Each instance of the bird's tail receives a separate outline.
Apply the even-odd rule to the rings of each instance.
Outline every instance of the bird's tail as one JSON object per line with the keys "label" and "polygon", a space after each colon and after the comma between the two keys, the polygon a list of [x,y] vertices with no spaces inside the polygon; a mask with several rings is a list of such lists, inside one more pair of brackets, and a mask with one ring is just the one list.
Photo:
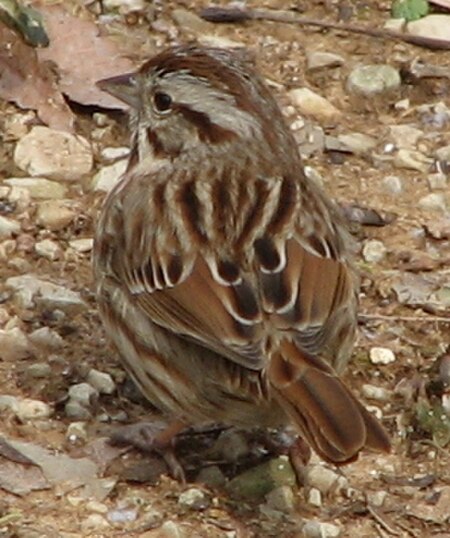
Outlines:
{"label": "bird's tail", "polygon": [[298,349],[294,343],[284,339],[277,350],[272,356],[268,370],[268,376],[275,393],[276,398],[314,449],[324,459],[340,465],[356,459],[360,451],[365,448],[387,452],[391,449],[388,435],[380,423],[356,398],[325,361],[311,356]]}

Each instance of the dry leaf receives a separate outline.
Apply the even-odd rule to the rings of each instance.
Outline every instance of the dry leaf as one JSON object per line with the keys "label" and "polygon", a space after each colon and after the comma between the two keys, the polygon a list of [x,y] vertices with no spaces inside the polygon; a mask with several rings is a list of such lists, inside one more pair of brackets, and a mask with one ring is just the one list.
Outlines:
{"label": "dry leaf", "polygon": [[45,27],[50,39],[50,44],[47,48],[38,50],[38,56],[41,62],[50,61],[57,66],[59,77],[59,89],[72,100],[84,105],[96,105],[108,108],[127,109],[126,105],[97,88],[95,84],[98,80],[134,70],[136,66],[120,52],[118,45],[109,37],[100,35],[98,27],[94,22],[76,17],[67,12],[60,4],[52,6],[41,6],[40,10],[45,22]]}
{"label": "dry leaf", "polygon": [[0,98],[13,102],[22,108],[36,110],[41,120],[52,128],[70,131],[73,130],[74,117],[63,97],[57,88],[52,74],[48,66],[39,64],[35,49],[24,43],[20,36],[4,25],[0,25]]}

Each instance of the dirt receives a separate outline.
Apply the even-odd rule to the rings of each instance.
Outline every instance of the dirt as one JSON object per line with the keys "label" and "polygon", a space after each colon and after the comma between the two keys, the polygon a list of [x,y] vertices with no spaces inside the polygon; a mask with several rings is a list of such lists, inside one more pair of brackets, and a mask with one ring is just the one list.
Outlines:
{"label": "dirt", "polygon": [[[441,401],[443,391],[438,366],[450,342],[450,319],[445,309],[400,304],[391,284],[405,269],[420,277],[437,273],[449,283],[450,238],[435,239],[425,232],[427,226],[441,218],[441,214],[418,208],[418,201],[430,192],[428,173],[396,167],[383,148],[390,142],[388,125],[412,124],[425,132],[416,149],[431,157],[437,148],[450,144],[450,123],[439,126],[424,120],[417,107],[442,101],[449,104],[450,79],[403,80],[399,90],[371,99],[350,96],[344,84],[351,69],[360,64],[385,63],[404,69],[417,57],[431,64],[448,66],[450,52],[434,52],[399,42],[343,32],[263,21],[200,27],[194,31],[174,25],[171,9],[187,7],[185,2],[155,3],[148,18],[138,15],[122,16],[108,27],[126,47],[124,36],[130,36],[134,57],[141,59],[171,43],[170,35],[183,42],[209,33],[246,44],[266,77],[275,83],[280,104],[288,106],[287,90],[305,85],[323,96],[343,112],[337,121],[321,125],[327,135],[358,132],[375,136],[379,145],[365,155],[341,154],[318,151],[304,161],[322,176],[325,188],[339,203],[356,205],[395,215],[395,220],[384,226],[354,226],[359,249],[368,238],[381,240],[388,253],[379,263],[365,263],[360,252],[356,255],[362,274],[360,337],[354,359],[344,378],[359,395],[365,383],[389,390],[387,401],[364,401],[378,409],[393,441],[391,455],[363,454],[358,461],[336,471],[346,476],[351,487],[343,493],[326,494],[319,508],[308,503],[306,488],[296,486],[293,511],[272,513],[261,500],[241,501],[233,498],[222,488],[209,488],[196,484],[210,499],[205,507],[189,509],[179,504],[179,494],[194,484],[183,485],[163,474],[153,486],[119,479],[111,494],[101,501],[107,511],[132,507],[138,515],[130,521],[111,523],[107,529],[82,526],[97,511],[74,492],[65,492],[52,488],[19,496],[0,490],[0,537],[4,537],[157,536],[240,537],[301,536],[301,521],[316,520],[339,526],[343,537],[425,536],[450,537],[450,509],[440,506],[439,499],[450,491],[450,457],[447,446],[417,417],[420,404],[430,410]],[[50,357],[43,354],[12,362],[0,361],[0,394],[42,400],[53,406],[54,411],[48,420],[22,423],[12,413],[2,412],[1,427],[4,437],[23,440],[77,457],[83,453],[83,444],[71,443],[65,434],[71,421],[64,413],[64,404],[69,386],[84,381],[91,367],[111,374],[119,389],[112,395],[100,397],[87,428],[88,443],[119,422],[113,419],[123,412],[127,422],[153,416],[154,412],[127,397],[125,377],[118,360],[107,344],[97,313],[93,292],[90,253],[49,261],[29,249],[18,253],[28,264],[24,270],[4,262],[0,268],[1,281],[28,271],[80,292],[89,307],[80,314],[62,319],[39,309],[22,311],[5,291],[0,295],[9,317],[17,315],[26,333],[40,327],[51,327],[64,338],[64,348]],[[70,226],[55,233],[39,227],[34,221],[33,206],[22,228],[35,241],[50,237],[65,251],[71,238],[92,238],[101,196],[87,190],[88,178],[81,185],[71,186],[70,197],[80,201],[81,213]],[[380,28],[389,16],[389,2],[352,2],[352,23]],[[110,130],[95,143],[97,169],[100,165],[99,151],[102,147],[128,145],[125,118],[110,114],[107,120]],[[304,59],[306,50],[324,50],[343,56],[344,66],[307,72]],[[306,17],[336,21],[341,2],[296,3]],[[124,470],[150,458],[132,450],[113,460],[103,476],[123,476]],[[96,128],[91,109],[72,106],[77,115],[77,132],[92,140]],[[12,160],[15,141],[0,147],[2,177],[20,175]],[[396,360],[388,365],[372,365],[368,358],[370,348],[383,346],[394,351]],[[49,361],[51,374],[38,380],[28,375],[30,364]],[[389,175],[399,176],[404,189],[397,197],[386,191],[383,181]],[[1,122],[20,111],[4,101],[0,105]],[[265,7],[286,9],[286,2],[267,1]],[[393,106],[403,99],[410,99],[406,110]],[[374,499],[381,491],[387,494],[380,507]],[[199,2],[191,2],[188,9],[203,7]]]}

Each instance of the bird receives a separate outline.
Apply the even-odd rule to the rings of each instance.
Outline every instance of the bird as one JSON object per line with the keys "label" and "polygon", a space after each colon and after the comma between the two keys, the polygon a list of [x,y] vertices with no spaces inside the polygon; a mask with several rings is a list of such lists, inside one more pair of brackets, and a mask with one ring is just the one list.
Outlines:
{"label": "bird", "polygon": [[130,106],[130,152],[126,172],[105,198],[97,223],[94,244],[94,280],[100,316],[106,332],[127,371],[145,397],[169,419],[169,425],[154,443],[167,444],[183,428],[217,422],[240,428],[294,428],[323,460],[339,465],[354,461],[363,450],[390,451],[389,435],[376,417],[365,408],[341,377],[351,357],[357,331],[357,305],[358,281],[352,257],[351,241],[345,221],[331,198],[306,173],[294,138],[273,95],[262,76],[239,54],[230,50],[189,44],[170,47],[145,62],[139,70],[99,81],[98,86]]}

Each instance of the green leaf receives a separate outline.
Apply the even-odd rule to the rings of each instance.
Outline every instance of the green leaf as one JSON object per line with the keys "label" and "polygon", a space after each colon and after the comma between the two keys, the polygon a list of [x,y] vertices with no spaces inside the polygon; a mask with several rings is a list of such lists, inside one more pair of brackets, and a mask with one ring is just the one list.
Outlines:
{"label": "green leaf", "polygon": [[407,21],[413,21],[419,19],[428,14],[429,10],[429,4],[427,0],[395,0],[392,6],[392,14],[393,18],[403,18]]}

